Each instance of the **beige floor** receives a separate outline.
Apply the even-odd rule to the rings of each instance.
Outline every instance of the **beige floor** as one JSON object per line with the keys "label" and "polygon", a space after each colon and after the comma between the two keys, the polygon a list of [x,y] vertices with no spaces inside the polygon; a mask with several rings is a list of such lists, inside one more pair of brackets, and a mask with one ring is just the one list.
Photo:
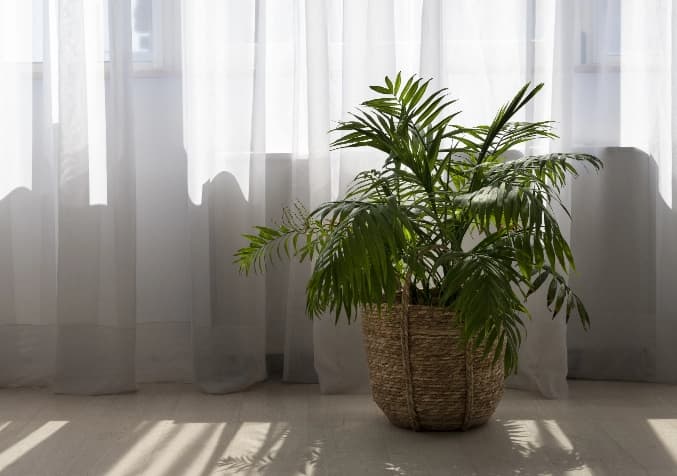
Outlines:
{"label": "beige floor", "polygon": [[677,475],[677,386],[589,382],[572,382],[570,400],[548,401],[524,392],[509,391],[490,425],[465,433],[436,434],[407,432],[390,426],[368,396],[321,396],[314,385],[262,384],[247,392],[223,396],[209,396],[198,393],[189,385],[144,385],[137,394],[99,397],[56,396],[40,390],[0,390],[0,475],[204,475],[208,474],[279,475],[519,475],[539,474],[646,475]]}

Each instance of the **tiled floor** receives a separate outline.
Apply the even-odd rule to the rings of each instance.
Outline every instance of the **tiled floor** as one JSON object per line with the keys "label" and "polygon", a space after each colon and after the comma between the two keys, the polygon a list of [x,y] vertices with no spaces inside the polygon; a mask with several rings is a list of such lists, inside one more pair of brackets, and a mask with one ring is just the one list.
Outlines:
{"label": "tiled floor", "polygon": [[144,385],[137,394],[99,397],[56,396],[41,390],[0,390],[0,475],[205,475],[209,474],[278,475],[547,475],[677,475],[677,386],[599,382],[572,382],[569,400],[543,400],[532,394],[509,390],[492,422],[481,428],[465,433],[414,433],[391,427],[368,396],[320,395],[316,386],[267,383],[243,393],[221,396],[202,395],[187,385]]}

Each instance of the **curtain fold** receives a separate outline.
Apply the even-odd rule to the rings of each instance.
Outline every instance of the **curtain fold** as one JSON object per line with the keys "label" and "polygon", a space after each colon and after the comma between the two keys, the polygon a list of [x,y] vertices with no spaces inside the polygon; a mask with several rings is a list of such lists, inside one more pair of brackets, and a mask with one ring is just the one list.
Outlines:
{"label": "curtain fold", "polygon": [[[130,110],[131,22],[129,2],[111,2],[109,6],[102,0],[61,0],[58,4],[58,54],[54,71],[58,76],[58,111],[56,150],[58,190],[57,336],[53,387],[56,392],[96,394],[135,390],[136,265],[134,160],[131,144],[132,120]],[[110,58],[105,72],[104,47],[106,29],[110,32]]]}
{"label": "curtain fold", "polygon": [[[517,120],[557,120],[558,142],[527,144],[514,154],[535,154],[574,149],[596,151],[612,165],[597,177],[585,177],[564,192],[574,214],[573,223],[559,210],[563,230],[583,261],[571,282],[591,306],[593,327],[587,334],[559,319],[551,322],[540,295],[534,296],[518,373],[508,383],[553,397],[566,396],[566,376],[677,381],[677,358],[673,344],[677,306],[671,288],[677,267],[673,151],[675,9],[670,1],[659,1],[651,10],[637,0],[554,1],[330,0],[224,1],[0,0],[0,291],[0,385],[51,385],[56,392],[94,394],[133,391],[138,381],[191,381],[211,394],[238,391],[266,378],[266,355],[280,359],[284,381],[319,382],[322,392],[364,392],[369,385],[359,322],[335,326],[331,315],[312,322],[305,317],[305,287],[311,265],[282,263],[263,276],[242,276],[233,262],[233,253],[246,242],[240,237],[254,225],[278,221],[283,207],[299,202],[310,208],[340,195],[358,170],[379,166],[384,157],[367,150],[330,151],[329,128],[371,94],[367,87],[399,72],[434,78],[432,88],[446,87],[464,113],[458,118],[468,124],[483,124],[526,82],[545,82],[545,89]],[[590,228],[625,226],[642,246],[621,240],[603,248]],[[623,351],[635,356],[624,365],[608,365]],[[152,49],[151,59],[135,57],[139,45]],[[634,212],[618,217],[618,207]],[[625,324],[614,325],[617,314]]]}
{"label": "curtain fold", "polygon": [[[600,59],[601,74],[597,81],[598,98],[590,95],[588,105],[578,110],[604,122],[587,134],[586,146],[604,158],[608,165],[595,187],[587,177],[574,187],[574,214],[578,213],[581,229],[585,226],[600,237],[595,241],[584,238],[579,231],[574,236],[574,249],[587,258],[575,282],[595,315],[590,332],[584,333],[577,325],[569,328],[570,372],[572,377],[677,382],[677,353],[673,344],[677,331],[677,301],[674,294],[674,284],[677,280],[677,214],[674,207],[677,178],[675,171],[675,93],[677,86],[675,76],[677,13],[674,2],[660,1],[647,8],[645,3],[633,0],[599,2],[599,10],[604,28],[600,33],[600,50],[614,52]],[[607,230],[617,230],[612,238]]]}
{"label": "curtain fold", "polygon": [[201,2],[182,1],[183,79],[183,133],[187,159],[191,248],[193,365],[195,379],[206,392],[218,393],[239,390],[265,378],[265,280],[257,276],[249,279],[239,274],[231,259],[239,244],[241,232],[264,221],[265,201],[264,169],[265,99],[262,81],[265,77],[265,6],[263,2],[223,2],[214,0]]}

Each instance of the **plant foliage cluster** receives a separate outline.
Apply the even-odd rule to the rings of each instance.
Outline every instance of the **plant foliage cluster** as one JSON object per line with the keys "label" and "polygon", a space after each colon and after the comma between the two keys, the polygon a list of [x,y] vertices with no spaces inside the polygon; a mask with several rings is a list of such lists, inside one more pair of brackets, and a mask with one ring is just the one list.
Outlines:
{"label": "plant foliage cluster", "polygon": [[262,271],[275,258],[291,257],[313,260],[313,271],[307,286],[307,312],[312,317],[330,310],[338,320],[342,314],[350,321],[361,306],[393,306],[405,295],[414,303],[442,306],[454,310],[466,341],[493,351],[495,360],[503,357],[507,372],[515,370],[527,312],[525,300],[540,287],[547,286],[547,304],[554,317],[563,310],[567,320],[576,313],[586,328],[590,321],[581,300],[567,285],[566,276],[574,267],[574,258],[554,215],[554,206],[565,208],[559,195],[569,176],[578,175],[578,164],[601,168],[601,161],[587,154],[556,153],[506,160],[506,152],[527,141],[556,139],[552,122],[516,122],[512,118],[533,99],[543,85],[522,87],[510,102],[501,107],[489,125],[465,127],[454,122],[459,113],[444,89],[428,93],[429,80],[412,77],[404,81],[399,73],[394,79],[386,77],[384,84],[370,87],[379,96],[363,103],[348,121],[340,122],[334,131],[341,135],[331,144],[334,149],[370,147],[386,154],[382,168],[359,173],[344,197],[308,211],[300,204],[285,210],[280,224],[274,227],[260,226],[254,234],[245,235],[249,243],[235,255],[242,271]]}

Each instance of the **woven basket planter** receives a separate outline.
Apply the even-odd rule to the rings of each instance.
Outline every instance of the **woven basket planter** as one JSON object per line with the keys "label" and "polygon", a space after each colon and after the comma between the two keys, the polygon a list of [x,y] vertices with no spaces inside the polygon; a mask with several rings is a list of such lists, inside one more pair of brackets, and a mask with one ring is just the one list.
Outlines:
{"label": "woven basket planter", "polygon": [[437,431],[464,430],[485,423],[494,412],[503,394],[504,375],[502,362],[492,366],[492,356],[485,357],[480,349],[466,351],[455,323],[454,314],[442,308],[418,305],[408,305],[404,316],[400,304],[388,309],[382,308],[380,317],[376,308],[363,310],[362,319],[370,376],[373,399],[393,425],[414,430],[433,430]]}

